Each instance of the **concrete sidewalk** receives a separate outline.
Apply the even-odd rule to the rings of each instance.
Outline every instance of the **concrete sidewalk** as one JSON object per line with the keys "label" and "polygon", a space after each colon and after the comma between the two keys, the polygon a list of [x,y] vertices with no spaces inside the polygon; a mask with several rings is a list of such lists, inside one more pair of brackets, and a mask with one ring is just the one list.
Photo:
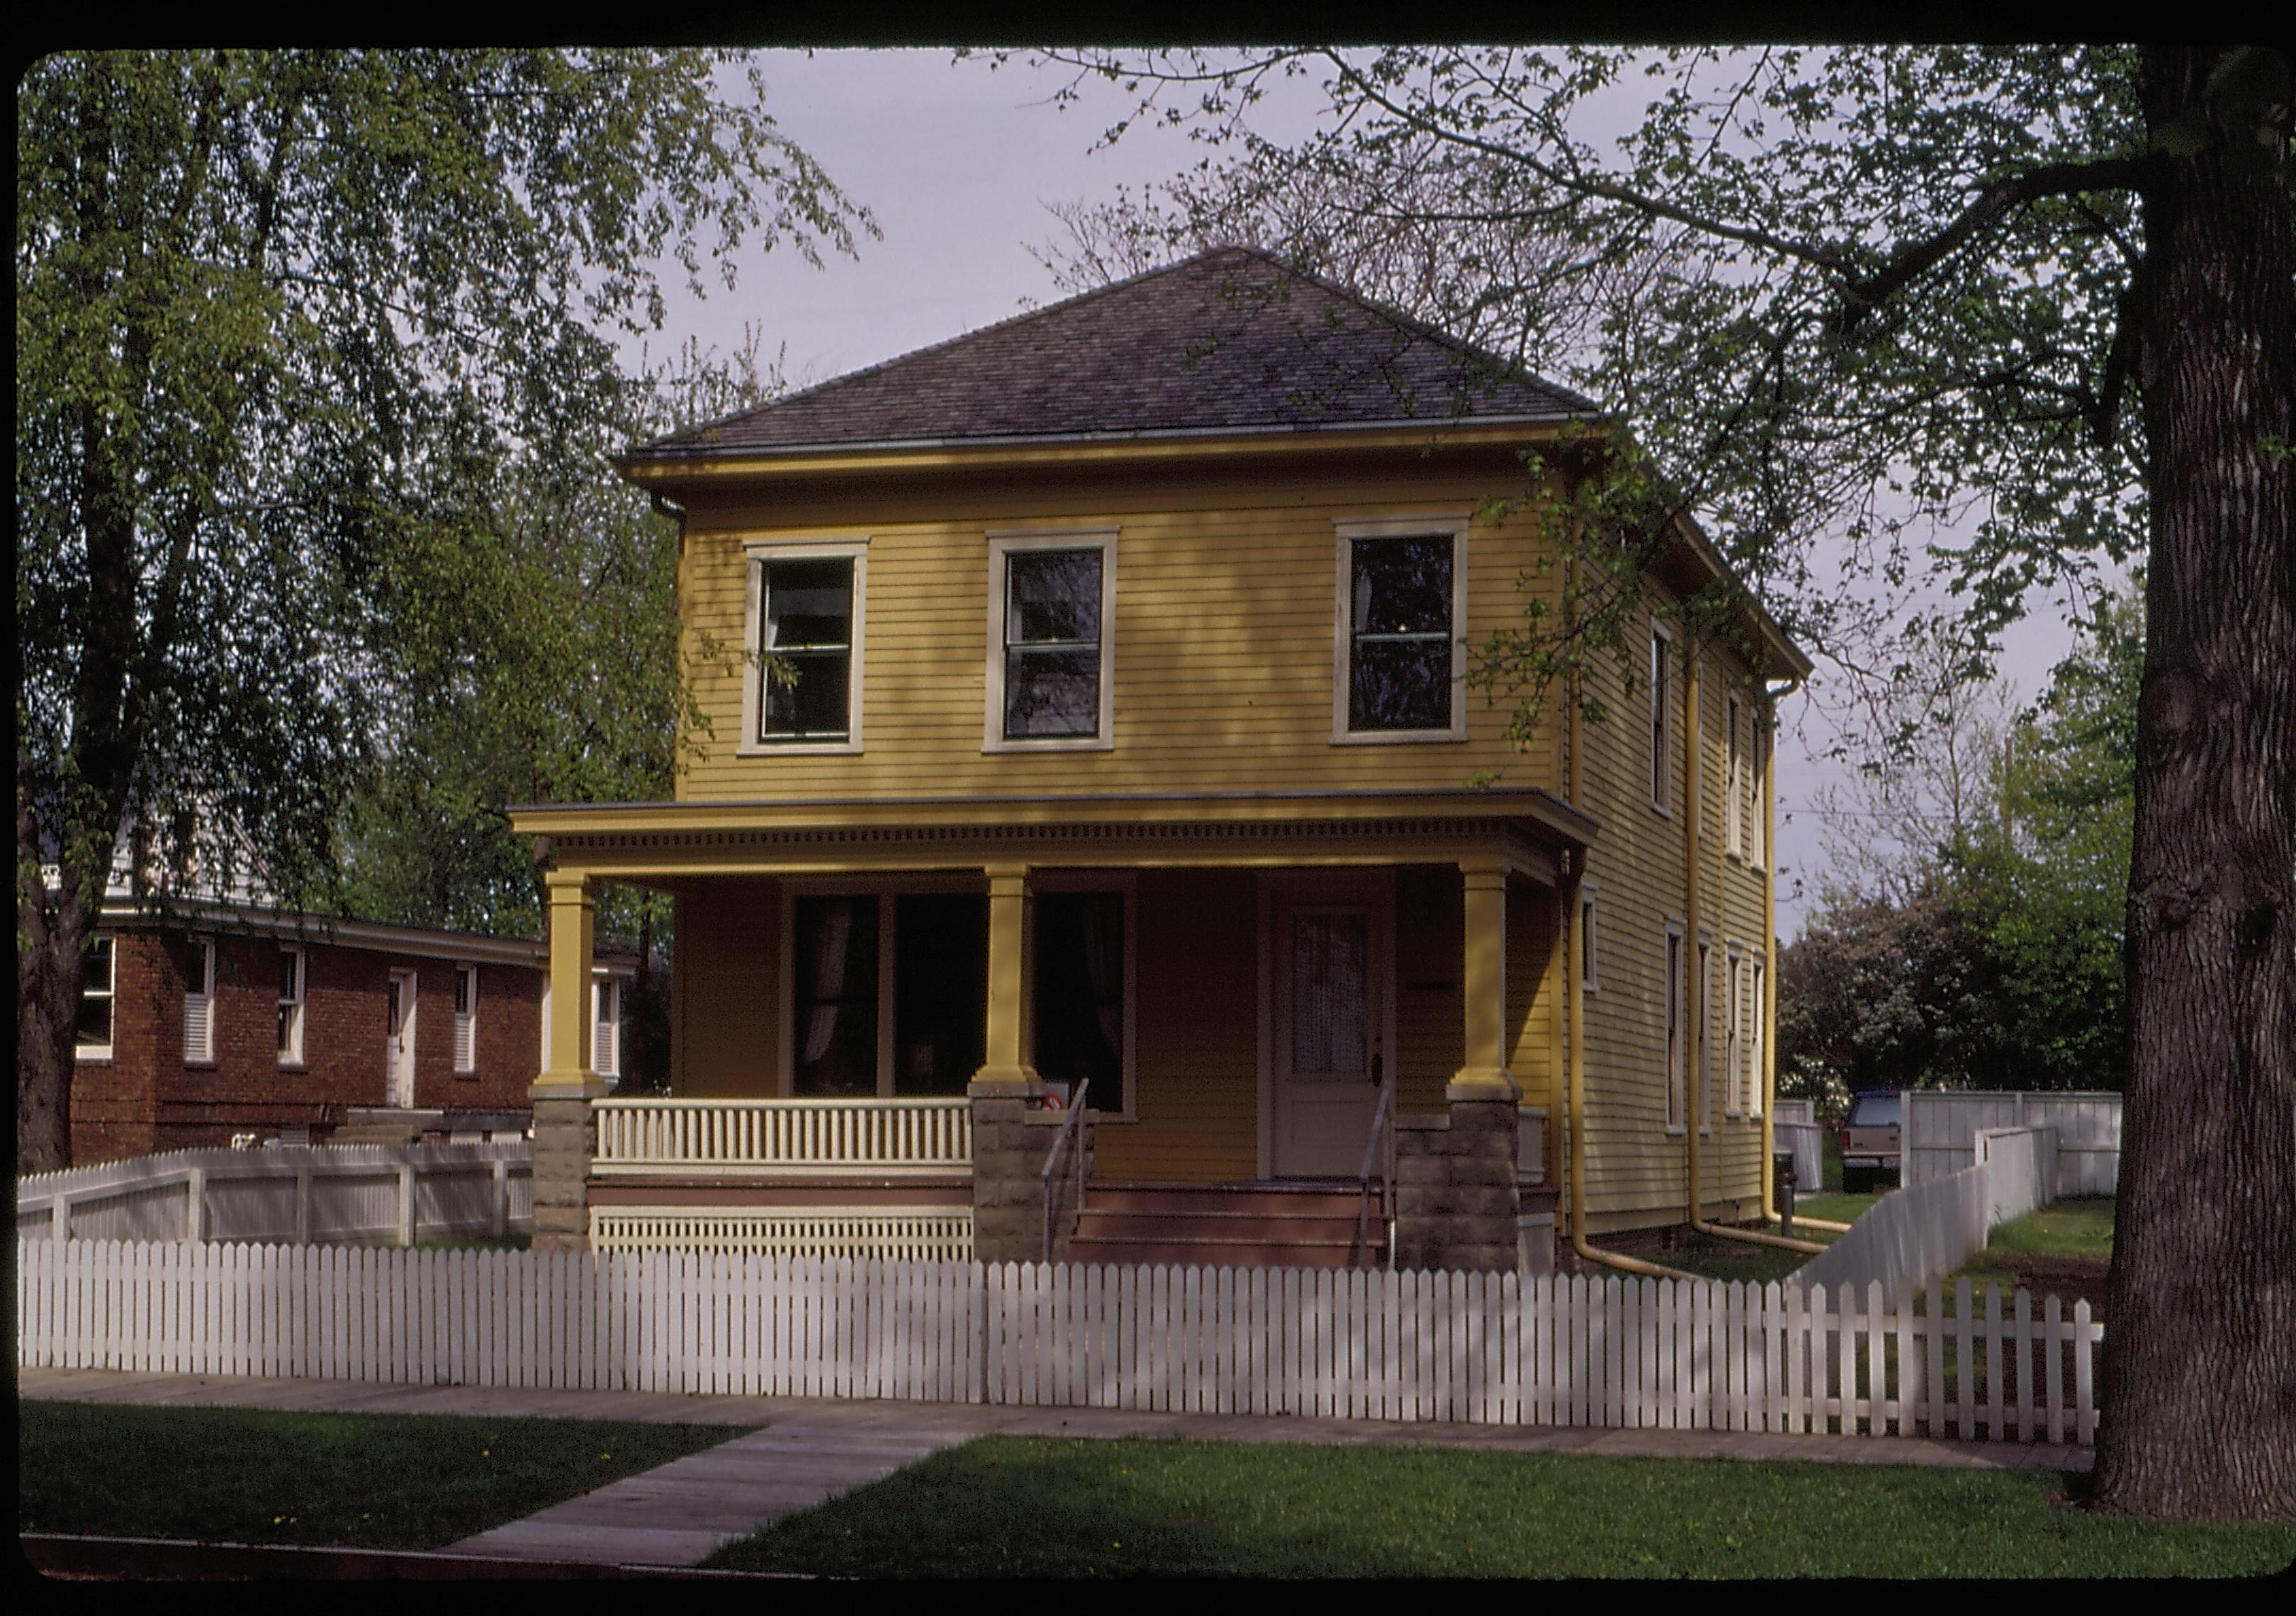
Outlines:
{"label": "concrete sidewalk", "polygon": [[317,1411],[560,1417],[757,1427],[731,1440],[452,1545],[447,1553],[562,1563],[693,1566],[724,1543],[898,1470],[934,1451],[988,1433],[1055,1437],[1173,1439],[1345,1446],[1444,1447],[1503,1452],[1559,1452],[1682,1458],[1715,1457],[1978,1468],[2088,1469],[2090,1451],[2068,1446],[1976,1443],[1907,1438],[1532,1427],[793,1398],[368,1384],[305,1380],[20,1368],[18,1391],[24,1399],[242,1407]]}

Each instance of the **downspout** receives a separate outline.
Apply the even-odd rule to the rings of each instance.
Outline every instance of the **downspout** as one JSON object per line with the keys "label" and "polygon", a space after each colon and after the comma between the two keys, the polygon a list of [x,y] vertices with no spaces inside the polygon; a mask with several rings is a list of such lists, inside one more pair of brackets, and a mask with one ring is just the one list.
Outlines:
{"label": "downspout", "polygon": [[[1701,648],[1693,636],[1685,634],[1685,712],[1686,891],[1687,931],[1684,956],[1692,988],[1683,1002],[1693,1010],[1695,1032],[1691,1065],[1699,1088],[1685,1117],[1688,1188],[1687,1224],[1693,1230],[1706,1236],[1816,1254],[1827,1249],[1820,1243],[1768,1233],[1730,1229],[1703,1220],[1699,1141],[1702,1119],[1710,1113],[1710,1071],[1709,1066],[1710,1008],[1706,1000],[1708,969],[1702,964],[1697,943],[1701,920],[1701,879],[1702,858],[1702,714],[1701,709]],[[1769,1112],[1766,1109],[1762,1124],[1765,1150],[1763,1185],[1766,1216],[1769,1210],[1767,1145],[1771,1137]],[[1766,896],[1769,896],[1769,875],[1766,871]]]}
{"label": "downspout", "polygon": [[[1764,1091],[1762,1182],[1763,1215],[1767,1222],[1784,1224],[1775,1202],[1774,1128],[1776,1050],[1776,992],[1782,964],[1775,927],[1775,895],[1777,857],[1775,837],[1775,700],[1799,690],[1800,679],[1790,679],[1782,690],[1773,693],[1767,717],[1771,718],[1769,743],[1765,751],[1763,775],[1763,837],[1765,898],[1765,928],[1769,936],[1767,967],[1764,974]],[[1814,1228],[1845,1234],[1851,1226],[1829,1220],[1805,1218],[1797,1213],[1796,1221]]]}
{"label": "downspout", "polygon": [[[1569,1220],[1573,1250],[1582,1260],[1648,1276],[1693,1281],[1701,1276],[1589,1245],[1586,1234],[1585,1170],[1587,1151],[1584,1088],[1583,940],[1580,900],[1586,851],[1582,846],[1569,852],[1569,878],[1563,895],[1563,998],[1568,1041],[1568,1096],[1562,1164],[1569,1180]],[[1579,676],[1574,665],[1567,689],[1563,727],[1568,738],[1569,800],[1575,805],[1581,802],[1581,728],[1578,696]],[[1575,544],[1566,568],[1566,599],[1576,585]]]}

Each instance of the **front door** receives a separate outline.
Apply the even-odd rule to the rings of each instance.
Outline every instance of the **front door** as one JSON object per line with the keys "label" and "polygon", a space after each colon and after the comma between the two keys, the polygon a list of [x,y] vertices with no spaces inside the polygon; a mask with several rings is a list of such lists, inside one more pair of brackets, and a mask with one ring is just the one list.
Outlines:
{"label": "front door", "polygon": [[414,1101],[414,1015],[415,976],[412,971],[395,971],[390,973],[388,994],[386,1062],[389,1105],[411,1108]]}
{"label": "front door", "polygon": [[1281,895],[1274,906],[1270,989],[1274,1047],[1272,1170],[1279,1177],[1353,1177],[1359,1174],[1382,1081],[1389,1069],[1386,1003],[1390,910],[1377,892],[1348,893],[1344,889],[1328,894],[1301,892]]}

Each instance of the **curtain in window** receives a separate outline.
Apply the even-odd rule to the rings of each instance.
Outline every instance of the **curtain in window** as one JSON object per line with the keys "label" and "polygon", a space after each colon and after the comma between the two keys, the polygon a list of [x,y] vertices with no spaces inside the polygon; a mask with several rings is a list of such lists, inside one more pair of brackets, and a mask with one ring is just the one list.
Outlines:
{"label": "curtain in window", "polygon": [[1293,916],[1292,1071],[1304,1074],[1362,1073],[1366,1068],[1367,922],[1362,914],[1298,914]]}
{"label": "curtain in window", "polygon": [[[810,997],[817,1001],[836,999],[843,991],[848,950],[854,919],[850,901],[823,903],[815,911],[811,943],[815,963]],[[826,1054],[835,1033],[840,1008],[835,1003],[817,1004],[809,1013],[800,1063],[810,1065]]]}
{"label": "curtain in window", "polygon": [[1100,1030],[1108,1049],[1122,1058],[1122,1029],[1123,915],[1120,898],[1103,898],[1087,901],[1081,906],[1083,954]]}

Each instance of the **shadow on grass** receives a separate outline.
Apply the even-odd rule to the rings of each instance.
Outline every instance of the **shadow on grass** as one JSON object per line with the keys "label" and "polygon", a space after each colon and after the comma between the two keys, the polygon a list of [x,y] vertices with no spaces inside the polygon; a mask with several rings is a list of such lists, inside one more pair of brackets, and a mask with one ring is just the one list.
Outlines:
{"label": "shadow on grass", "polygon": [[947,1451],[718,1552],[711,1566],[865,1577],[1119,1577],[1150,1575],[1311,1577],[1882,1577],[2262,1574],[2296,1558],[2296,1528],[2172,1529],[2096,1516],[2064,1505],[2072,1483],[2058,1472],[1923,1469],[1804,1463],[1636,1459],[1442,1449],[988,1438]]}

